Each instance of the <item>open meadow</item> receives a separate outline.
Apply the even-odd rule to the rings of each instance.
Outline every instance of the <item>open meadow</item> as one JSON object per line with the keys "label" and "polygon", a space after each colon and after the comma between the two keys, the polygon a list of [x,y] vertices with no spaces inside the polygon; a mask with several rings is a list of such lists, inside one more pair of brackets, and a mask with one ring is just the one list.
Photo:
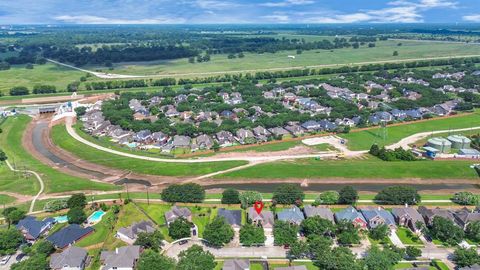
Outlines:
{"label": "open meadow", "polygon": [[[480,45],[476,44],[458,44],[409,41],[397,42],[399,41],[378,41],[376,47],[370,48],[363,46],[358,49],[348,48],[339,49],[331,51],[327,50],[319,50],[303,51],[302,54],[298,54],[294,51],[281,51],[273,54],[269,53],[260,54],[252,53],[246,53],[244,58],[229,59],[226,54],[211,55],[211,61],[192,64],[186,59],[160,61],[120,63],[114,64],[114,70],[108,70],[107,68],[98,66],[88,66],[89,69],[119,74],[140,75],[160,75],[183,76],[192,76],[192,73],[208,73],[217,72],[220,74],[225,71],[234,72],[234,71],[300,67],[324,65],[340,65],[380,61],[392,61],[410,59],[438,57],[477,55],[479,54]],[[399,56],[393,56],[393,51],[398,51]],[[294,55],[295,59],[288,57],[290,55]],[[398,43],[403,43],[399,47]]]}

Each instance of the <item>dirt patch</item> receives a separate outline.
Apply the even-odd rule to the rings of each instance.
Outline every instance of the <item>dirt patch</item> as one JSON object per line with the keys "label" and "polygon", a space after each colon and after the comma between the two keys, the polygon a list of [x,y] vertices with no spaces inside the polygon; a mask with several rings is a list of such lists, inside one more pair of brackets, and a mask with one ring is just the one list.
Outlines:
{"label": "dirt patch", "polygon": [[288,149],[280,151],[264,152],[251,151],[239,152],[220,153],[216,155],[215,154],[215,158],[234,158],[255,157],[271,157],[278,156],[295,155],[312,154],[318,152],[313,149],[309,147],[303,145],[299,145]]}

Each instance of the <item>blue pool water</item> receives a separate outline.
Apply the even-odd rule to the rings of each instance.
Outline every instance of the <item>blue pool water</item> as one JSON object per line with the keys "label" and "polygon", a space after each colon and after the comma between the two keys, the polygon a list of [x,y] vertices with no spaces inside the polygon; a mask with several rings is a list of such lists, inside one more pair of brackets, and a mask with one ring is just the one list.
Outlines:
{"label": "blue pool water", "polygon": [[104,211],[100,210],[98,211],[94,211],[96,212],[92,213],[88,219],[88,223],[95,223],[100,221],[102,217],[105,213]]}
{"label": "blue pool water", "polygon": [[60,223],[64,223],[68,222],[68,217],[65,215],[61,216],[54,217],[55,222]]}

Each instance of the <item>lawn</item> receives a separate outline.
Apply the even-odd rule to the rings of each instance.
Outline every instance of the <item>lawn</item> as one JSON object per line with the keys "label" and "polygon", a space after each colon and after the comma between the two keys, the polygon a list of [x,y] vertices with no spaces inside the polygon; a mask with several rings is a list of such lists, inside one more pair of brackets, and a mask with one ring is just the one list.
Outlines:
{"label": "lawn", "polygon": [[240,161],[211,162],[197,163],[173,163],[149,161],[131,158],[108,153],[80,143],[70,136],[68,134],[64,125],[57,125],[52,128],[51,136],[54,143],[58,146],[68,151],[85,160],[107,166],[126,170],[130,170],[138,173],[169,176],[187,176],[202,175],[224,170],[246,164],[246,162]]}
{"label": "lawn", "polygon": [[403,227],[399,227],[396,231],[396,233],[399,238],[404,245],[410,245],[419,246],[423,246],[423,244],[421,240],[407,228]]}
{"label": "lawn", "polygon": [[384,141],[380,127],[362,131],[339,135],[347,140],[347,146],[352,150],[366,150],[370,148],[372,144],[376,143],[382,146],[392,144],[404,138],[417,133],[424,132],[464,128],[478,126],[480,122],[480,112],[478,109],[475,113],[459,117],[447,118],[438,118],[427,121],[396,126],[387,127],[387,136]]}
{"label": "lawn", "polygon": [[[412,263],[402,262],[397,264],[394,267],[394,269],[405,269],[409,268],[407,269],[415,268],[413,264]],[[433,266],[428,266],[428,269],[431,270],[437,270],[437,268]]]}
{"label": "lawn", "polygon": [[[293,265],[305,265],[307,269],[308,270],[318,270],[319,268],[314,265],[313,266],[313,262],[293,262]],[[289,266],[288,263],[280,264],[282,263],[269,263],[269,269],[274,269],[278,267],[287,267]]]}
{"label": "lawn", "polygon": [[[12,172],[7,166],[6,164],[2,163],[0,165],[0,190],[5,191],[13,192],[28,195],[33,195],[38,192],[39,187],[36,179],[32,176]],[[13,164],[13,159],[9,161]],[[0,141],[3,139],[0,135]]]}
{"label": "lawn", "polygon": [[[358,49],[347,48],[330,51],[328,50],[317,50],[305,51],[297,56],[295,51],[281,51],[274,54],[268,53],[261,54],[251,53],[245,53],[245,58],[228,59],[227,54],[215,54],[211,56],[211,61],[207,62],[191,64],[185,59],[131,63],[118,63],[114,65],[115,70],[107,72],[122,74],[143,75],[157,75],[186,76],[194,77],[201,76],[207,76],[209,72],[220,72],[224,71],[235,72],[246,70],[301,67],[325,65],[330,65],[361,64],[362,62],[381,61],[391,61],[393,62],[404,59],[410,59],[430,57],[439,57],[469,55],[477,55],[479,46],[472,44],[457,44],[402,41],[402,46],[397,46],[398,41],[378,41],[375,48],[362,47]],[[105,70],[105,67],[94,66],[89,68],[93,70],[101,69]],[[394,51],[398,51],[399,55],[395,57],[392,55]],[[288,55],[295,55],[295,59],[289,58]]]}
{"label": "lawn", "polygon": [[3,205],[13,203],[16,199],[14,197],[3,194],[0,194],[0,205]]}
{"label": "lawn", "polygon": [[469,161],[450,160],[448,161],[425,161],[407,162],[403,161],[387,162],[374,158],[367,159],[337,160],[323,160],[319,161],[312,159],[305,159],[293,161],[283,161],[256,165],[251,167],[221,175],[215,176],[215,178],[237,178],[241,179],[256,178],[274,179],[305,178],[321,179],[322,178],[360,178],[383,179],[415,178],[428,179],[478,179],[477,173],[469,167],[473,163]]}
{"label": "lawn", "polygon": [[81,247],[88,247],[90,246],[99,244],[105,241],[108,236],[111,232],[110,230],[111,228],[111,221],[114,217],[114,215],[112,211],[108,211],[102,218],[102,220],[98,223],[93,226],[93,227],[95,231],[91,234],[77,242],[75,245]]}
{"label": "lawn", "polygon": [[[0,136],[0,146],[7,155],[10,162],[20,168],[24,168],[28,170],[32,170],[40,174],[45,184],[45,193],[51,193],[85,190],[101,190],[105,191],[118,189],[120,188],[113,185],[95,182],[64,174],[44,164],[37,160],[22,147],[22,139],[23,133],[31,118],[25,115],[21,115],[14,117],[9,117],[1,126],[3,132]],[[3,174],[0,178],[7,187],[13,188],[11,182],[20,180],[11,177],[11,174],[4,178]],[[36,179],[32,182],[27,183],[34,186],[33,190],[27,188],[28,194],[32,194],[38,191],[38,183]],[[16,193],[20,190],[17,185]],[[21,192],[26,192],[22,190]]]}
{"label": "lawn", "polygon": [[65,91],[68,84],[74,81],[79,81],[80,77],[84,76],[85,73],[69,68],[64,67],[49,63],[42,65],[34,65],[34,69],[26,69],[24,65],[13,66],[8,70],[4,70],[0,71],[0,92],[7,94],[12,87],[19,86],[23,86],[28,87],[31,91],[34,85],[39,84],[55,85],[58,91]]}

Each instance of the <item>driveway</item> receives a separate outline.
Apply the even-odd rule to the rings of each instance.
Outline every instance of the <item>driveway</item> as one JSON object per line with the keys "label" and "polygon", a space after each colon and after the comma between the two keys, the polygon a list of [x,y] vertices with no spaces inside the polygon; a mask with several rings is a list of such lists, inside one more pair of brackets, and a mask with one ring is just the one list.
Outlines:
{"label": "driveway", "polygon": [[397,234],[396,235],[396,230],[392,230],[389,236],[390,241],[396,246],[400,248],[405,248],[405,246],[401,241]]}

